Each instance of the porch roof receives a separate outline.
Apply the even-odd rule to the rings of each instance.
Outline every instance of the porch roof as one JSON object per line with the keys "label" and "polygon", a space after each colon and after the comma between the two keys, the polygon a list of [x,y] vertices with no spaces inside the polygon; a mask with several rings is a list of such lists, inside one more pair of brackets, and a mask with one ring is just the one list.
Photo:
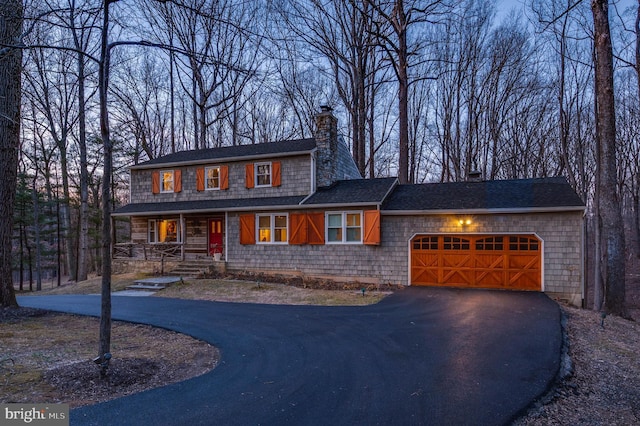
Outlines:
{"label": "porch roof", "polygon": [[287,197],[251,198],[241,199],[205,200],[145,203],[134,203],[128,204],[117,209],[111,214],[114,216],[143,216],[157,214],[204,213],[209,212],[232,211],[238,211],[263,208],[271,210],[275,208],[291,208],[298,207],[305,196],[289,196]]}

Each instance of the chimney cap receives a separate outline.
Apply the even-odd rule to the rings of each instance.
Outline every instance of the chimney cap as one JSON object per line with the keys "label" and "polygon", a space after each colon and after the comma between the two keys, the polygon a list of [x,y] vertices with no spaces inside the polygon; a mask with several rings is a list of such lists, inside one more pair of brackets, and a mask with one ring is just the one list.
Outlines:
{"label": "chimney cap", "polygon": [[321,112],[332,112],[333,110],[334,109],[330,106],[328,105],[321,105],[320,108]]}
{"label": "chimney cap", "polygon": [[478,170],[471,170],[468,175],[468,181],[475,182],[483,181],[482,180],[482,172],[481,172]]}

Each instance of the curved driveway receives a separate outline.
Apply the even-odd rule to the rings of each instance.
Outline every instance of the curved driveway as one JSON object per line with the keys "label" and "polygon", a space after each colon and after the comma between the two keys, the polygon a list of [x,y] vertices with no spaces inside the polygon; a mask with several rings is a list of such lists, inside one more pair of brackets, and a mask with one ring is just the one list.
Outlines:
{"label": "curved driveway", "polygon": [[[422,288],[409,288],[391,295],[378,304],[364,307],[281,306],[180,300],[152,297],[113,297],[113,319],[143,323],[178,331],[208,342],[220,349],[222,357],[219,366],[207,374],[179,383],[75,410],[71,414],[71,424],[122,425],[350,425],[361,424],[498,425],[508,423],[549,387],[559,368],[561,341],[560,313],[557,305],[541,293],[531,293]],[[99,296],[42,296],[20,298],[21,305],[89,315],[99,315]]]}

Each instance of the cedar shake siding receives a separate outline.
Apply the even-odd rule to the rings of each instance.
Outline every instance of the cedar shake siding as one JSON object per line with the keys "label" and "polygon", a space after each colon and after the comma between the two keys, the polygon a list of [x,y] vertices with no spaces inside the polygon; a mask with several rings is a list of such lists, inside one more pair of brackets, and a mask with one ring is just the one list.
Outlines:
{"label": "cedar shake siding", "polygon": [[[383,211],[380,220],[380,241],[378,245],[356,244],[290,244],[282,245],[230,244],[227,263],[228,270],[243,271],[256,271],[314,276],[350,281],[357,281],[369,283],[408,285],[410,281],[409,273],[409,242],[415,234],[450,234],[454,235],[475,234],[535,234],[543,243],[543,291],[564,298],[577,305],[581,303],[583,276],[582,251],[582,212],[519,214],[495,214],[474,215],[472,227],[462,230],[454,215],[413,215],[407,216],[385,215]],[[230,241],[240,241],[240,213],[228,215],[228,236]]]}
{"label": "cedar shake siding", "polygon": [[[222,200],[252,198],[292,196],[309,194],[311,186],[310,167],[310,156],[289,157],[274,161],[244,161],[229,163],[220,163],[212,162],[196,166],[164,167],[157,169],[135,169],[131,171],[131,202],[138,203],[172,202],[218,199]],[[253,170],[256,163],[268,163],[272,165],[272,169],[279,169],[279,182],[273,182],[278,186],[273,185],[268,187],[256,187],[255,183],[247,189],[247,166]],[[205,167],[215,166],[225,167],[226,171],[226,189],[204,190],[199,187],[199,175]],[[181,191],[165,193],[153,190],[154,173],[165,170],[181,170]]]}

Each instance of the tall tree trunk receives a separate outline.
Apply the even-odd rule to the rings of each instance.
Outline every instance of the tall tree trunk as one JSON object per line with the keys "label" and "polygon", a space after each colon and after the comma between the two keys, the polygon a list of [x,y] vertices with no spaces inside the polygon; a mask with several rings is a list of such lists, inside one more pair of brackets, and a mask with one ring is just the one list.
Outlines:
{"label": "tall tree trunk", "polygon": [[22,55],[21,49],[13,48],[9,46],[19,46],[21,42],[20,38],[22,31],[23,7],[21,0],[2,0],[0,4],[0,165],[0,232],[0,307],[17,306],[12,276],[12,239],[14,204],[16,193],[18,154],[20,143],[20,122]]}
{"label": "tall tree trunk", "polygon": [[[111,327],[111,216],[111,187],[112,165],[112,144],[110,140],[110,134],[107,101],[109,73],[110,52],[108,43],[109,21],[109,5],[113,0],[103,0],[103,19],[101,39],[101,49],[99,67],[100,132],[103,144],[103,163],[102,204],[103,225],[102,230],[102,271],[100,332],[98,356],[104,365],[108,366],[110,357],[104,356],[110,353]],[[102,374],[106,373],[106,368],[103,367]]]}
{"label": "tall tree trunk", "polygon": [[35,242],[36,286],[36,291],[41,291],[42,289],[41,250],[40,225],[40,215],[39,208],[40,210],[37,188],[37,179],[38,175],[37,171],[33,180],[32,191],[33,215],[34,234]]}
{"label": "tall tree trunk", "polygon": [[72,236],[71,215],[70,200],[71,198],[69,182],[67,154],[67,136],[65,133],[58,142],[60,157],[60,166],[62,181],[63,197],[61,205],[61,216],[64,245],[66,271],[69,275],[71,280],[75,281],[77,278],[77,267],[73,250],[74,244]]}
{"label": "tall tree trunk", "polygon": [[[640,194],[637,192],[640,191],[640,167],[636,166],[636,182],[634,196],[634,201],[635,221],[637,245],[636,248],[638,255],[640,255]],[[635,56],[636,64],[635,62],[636,79],[638,87],[638,95],[640,100],[640,0],[638,0],[638,5],[636,14],[635,27],[636,44],[635,49]]]}
{"label": "tall tree trunk", "polygon": [[601,249],[604,262],[602,266],[605,290],[605,308],[610,314],[625,315],[625,238],[619,197],[617,187],[616,131],[613,74],[613,63],[612,44],[608,16],[608,0],[591,0],[591,6],[594,22],[595,72],[595,92],[597,103],[596,119],[598,123],[596,139],[599,156],[600,200]]}
{"label": "tall tree trunk", "polygon": [[395,8],[398,32],[398,66],[397,73],[399,86],[398,90],[399,136],[399,142],[398,179],[401,184],[409,183],[409,143],[408,120],[408,88],[409,84],[408,69],[408,58],[407,35],[407,20],[404,9],[404,4],[402,0],[398,0]]}
{"label": "tall tree trunk", "polygon": [[86,130],[86,116],[85,111],[86,107],[85,94],[85,59],[82,53],[83,49],[82,39],[78,37],[75,22],[75,3],[72,4],[70,19],[72,26],[74,45],[78,53],[77,63],[78,69],[78,129],[79,133],[78,138],[80,162],[80,202],[79,223],[80,227],[78,237],[77,266],[76,281],[85,281],[87,278],[87,259],[89,247],[88,240],[89,225],[88,193],[88,184],[89,177],[87,159]]}

